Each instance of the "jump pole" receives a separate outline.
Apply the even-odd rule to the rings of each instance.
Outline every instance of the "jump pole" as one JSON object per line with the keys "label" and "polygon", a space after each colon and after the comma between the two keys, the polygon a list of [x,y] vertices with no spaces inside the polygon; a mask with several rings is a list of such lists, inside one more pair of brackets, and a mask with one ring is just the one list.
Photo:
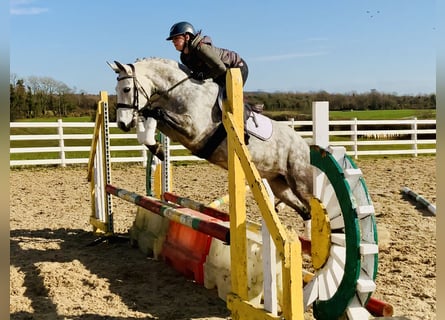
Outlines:
{"label": "jump pole", "polygon": [[424,197],[411,190],[411,189],[405,186],[401,188],[401,192],[411,198],[417,202],[426,209],[433,214],[436,215],[436,206],[427,201]]}
{"label": "jump pole", "polygon": [[111,196],[105,192],[105,186],[111,183],[111,178],[109,130],[108,95],[106,91],[100,91],[100,100],[97,107],[94,132],[91,145],[91,149],[89,158],[87,179],[90,183],[91,200],[91,211],[90,222],[93,227],[93,232],[100,232],[107,236],[113,235],[114,231],[113,221],[112,202]]}
{"label": "jump pole", "polygon": [[182,206],[190,208],[203,213],[212,217],[219,219],[223,221],[229,221],[229,215],[225,212],[209,206],[207,206],[201,203],[185,197],[182,197],[170,192],[164,192],[163,194],[164,200],[176,203]]}
{"label": "jump pole", "polygon": [[220,240],[226,243],[230,243],[230,230],[225,226],[209,218],[203,218],[202,215],[197,214],[197,211],[186,207],[181,208],[177,208],[165,202],[162,202],[158,199],[153,197],[140,195],[122,188],[118,188],[109,184],[105,186],[107,194],[111,194],[121,199],[125,200],[156,214],[160,215],[170,220],[174,221],[215,238]]}

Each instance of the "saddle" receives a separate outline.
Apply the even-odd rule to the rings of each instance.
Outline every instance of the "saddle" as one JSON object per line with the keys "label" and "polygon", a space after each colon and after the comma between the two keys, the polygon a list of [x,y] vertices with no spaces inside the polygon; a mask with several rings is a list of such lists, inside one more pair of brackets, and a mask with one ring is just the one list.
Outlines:
{"label": "saddle", "polygon": [[[272,123],[271,119],[261,114],[265,106],[262,104],[251,105],[247,103],[244,103],[244,129],[246,133],[256,137],[257,138],[264,141],[268,140],[272,135]],[[220,109],[222,110],[223,90],[220,90],[218,96],[217,102]]]}
{"label": "saddle", "polygon": [[[272,120],[258,112],[263,110],[262,106],[255,106],[253,107],[245,103],[244,106],[244,136],[245,144],[248,146],[250,135],[254,136],[261,140],[266,141],[272,136]],[[208,137],[201,148],[192,154],[204,159],[209,159],[215,150],[227,136],[227,133],[222,122],[216,127],[216,128],[212,134],[208,136]],[[219,108],[222,113],[223,90],[220,88],[217,98],[215,102],[215,107]]]}

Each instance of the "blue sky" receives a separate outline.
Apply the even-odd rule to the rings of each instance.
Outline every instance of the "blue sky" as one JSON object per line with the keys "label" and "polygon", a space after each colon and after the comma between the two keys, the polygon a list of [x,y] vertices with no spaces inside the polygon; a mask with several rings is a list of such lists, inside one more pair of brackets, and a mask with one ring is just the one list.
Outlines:
{"label": "blue sky", "polygon": [[186,1],[110,0],[104,1],[81,0],[10,0],[10,72],[22,78],[30,76],[52,77],[79,91],[96,94],[102,89],[114,94],[115,75],[105,62],[116,60],[126,63],[134,62],[138,58],[154,56],[167,58],[179,61],[179,54],[166,39],[172,23],[185,20],[212,37],[215,46],[236,50],[247,62],[250,70],[245,90],[305,92],[324,90],[331,93],[369,92],[372,88],[385,93],[410,94],[427,94],[436,92],[436,2],[431,0],[326,0],[304,1],[289,0],[277,1]]}

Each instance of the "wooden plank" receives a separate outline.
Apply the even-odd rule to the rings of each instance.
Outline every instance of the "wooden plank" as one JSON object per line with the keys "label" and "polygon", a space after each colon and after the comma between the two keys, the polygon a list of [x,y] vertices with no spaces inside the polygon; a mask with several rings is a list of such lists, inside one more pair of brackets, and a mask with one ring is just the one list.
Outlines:
{"label": "wooden plank", "polygon": [[357,291],[361,293],[369,293],[375,291],[376,287],[376,285],[373,279],[372,279],[362,270],[361,269],[359,278],[357,281]]}
{"label": "wooden plank", "polygon": [[373,205],[365,205],[361,206],[358,206],[357,209],[357,215],[359,219],[362,219],[374,213],[375,211],[375,210]]}
{"label": "wooden plank", "polygon": [[332,233],[331,236],[331,242],[340,246],[345,247],[346,245],[346,237],[344,233]]}
{"label": "wooden plank", "polygon": [[368,319],[372,316],[371,315],[360,303],[357,297],[354,297],[350,304],[348,306],[346,310],[346,313],[348,317],[348,319],[353,320],[359,320]]}
{"label": "wooden plank", "polygon": [[[230,249],[231,255],[231,277],[232,291],[243,300],[248,300],[247,256],[246,219],[247,219],[245,197],[246,191],[244,187],[236,187],[245,185],[245,175],[240,160],[237,155],[233,138],[228,140],[228,166],[229,170],[228,185],[230,201],[229,205],[230,217],[231,243]],[[241,74],[239,69],[231,69],[226,73],[227,93],[227,101],[223,104],[224,114],[233,114],[234,120],[232,125],[243,133],[243,112],[242,81]],[[224,123],[229,136],[231,134]]]}
{"label": "wooden plank", "polygon": [[366,243],[362,241],[360,244],[360,254],[363,255],[368,255],[377,254],[378,252],[378,244],[368,243]]}
{"label": "wooden plank", "polygon": [[[232,312],[232,320],[280,320],[284,319],[280,316],[277,316],[270,313],[263,309],[258,308],[247,301],[243,300],[238,296],[230,292],[227,296],[227,305],[230,310],[236,310],[236,312]],[[291,318],[285,318],[291,320]]]}

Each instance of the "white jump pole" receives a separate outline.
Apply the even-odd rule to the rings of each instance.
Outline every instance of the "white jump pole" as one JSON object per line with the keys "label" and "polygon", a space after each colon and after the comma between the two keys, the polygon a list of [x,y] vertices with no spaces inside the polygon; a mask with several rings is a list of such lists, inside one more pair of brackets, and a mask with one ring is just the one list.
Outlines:
{"label": "white jump pole", "polygon": [[[262,231],[263,253],[263,279],[264,301],[264,309],[274,315],[278,315],[277,281],[276,258],[276,247],[271,237],[270,233],[263,218],[262,220]],[[266,179],[262,179],[263,183],[269,195],[270,201],[273,205],[275,199],[272,191]]]}

